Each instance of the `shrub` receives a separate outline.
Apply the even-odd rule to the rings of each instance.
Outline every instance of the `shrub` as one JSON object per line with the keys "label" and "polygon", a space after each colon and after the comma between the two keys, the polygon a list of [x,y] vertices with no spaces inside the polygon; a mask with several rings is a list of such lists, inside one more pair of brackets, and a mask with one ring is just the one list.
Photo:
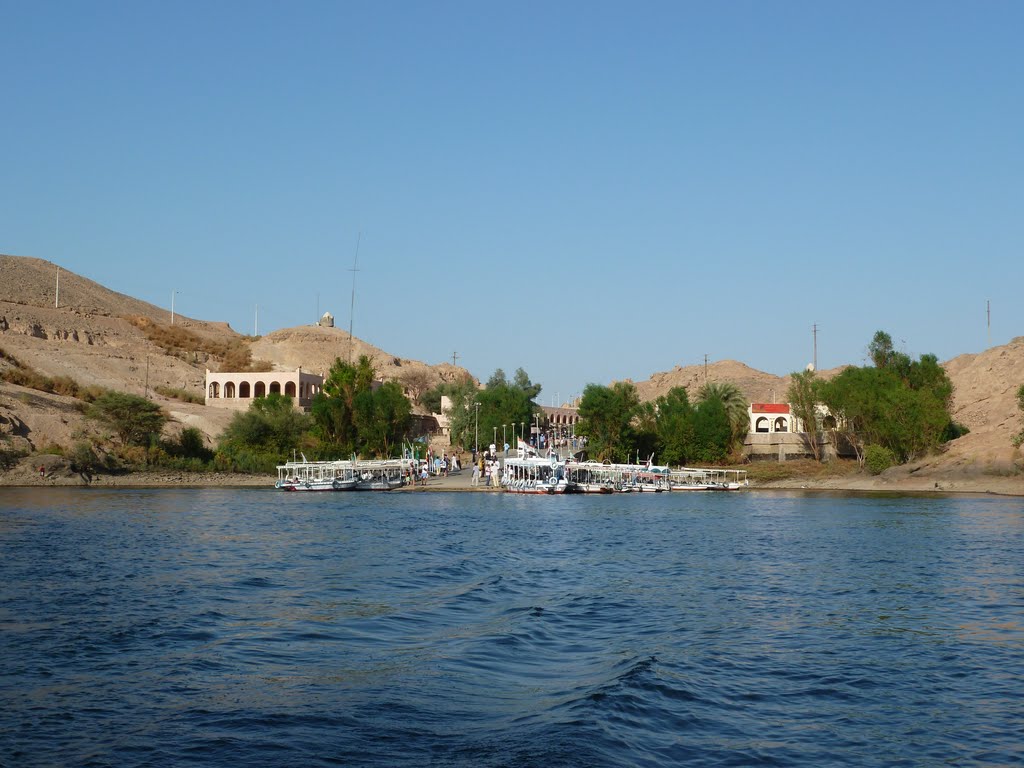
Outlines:
{"label": "shrub", "polygon": [[28,453],[24,451],[14,448],[5,442],[0,442],[0,469],[5,470],[9,469],[13,466]]}
{"label": "shrub", "polygon": [[125,319],[141,331],[151,341],[162,349],[165,353],[186,359],[186,355],[192,355],[195,363],[200,361],[198,357],[201,353],[204,358],[214,357],[220,361],[220,371],[272,371],[272,365],[264,361],[253,361],[247,339],[236,338],[223,341],[217,341],[200,335],[181,326],[162,325],[145,316],[126,316]]}
{"label": "shrub", "polygon": [[195,404],[204,404],[205,400],[202,395],[187,390],[176,388],[160,386],[155,386],[154,391],[163,396]]}
{"label": "shrub", "polygon": [[80,441],[75,444],[67,458],[70,460],[73,471],[89,474],[94,470],[100,466],[100,461],[95,452],[92,445],[86,441]]}
{"label": "shrub", "polygon": [[885,447],[877,445],[868,445],[865,450],[864,455],[864,464],[869,473],[873,475],[878,475],[896,464],[895,457],[892,451]]}
{"label": "shrub", "polygon": [[167,418],[158,405],[144,398],[126,393],[113,391],[108,391],[96,399],[89,408],[87,415],[105,424],[118,435],[123,445],[147,445],[152,435],[159,435]]}

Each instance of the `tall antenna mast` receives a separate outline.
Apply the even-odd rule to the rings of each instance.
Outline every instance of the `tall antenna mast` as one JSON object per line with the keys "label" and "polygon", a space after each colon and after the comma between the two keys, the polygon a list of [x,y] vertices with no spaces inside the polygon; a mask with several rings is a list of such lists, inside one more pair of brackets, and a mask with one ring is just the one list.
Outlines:
{"label": "tall antenna mast", "polygon": [[359,249],[361,241],[361,230],[357,238],[357,244],[353,266],[349,271],[353,272],[352,283],[352,288],[350,308],[350,324],[349,347],[349,363],[351,366],[352,360],[353,332],[354,304],[356,278],[356,274],[359,270],[357,265]]}
{"label": "tall antenna mast", "polygon": [[816,323],[812,325],[813,341],[813,353],[812,362],[814,370],[817,371],[818,366],[817,363],[817,335],[818,327]]}

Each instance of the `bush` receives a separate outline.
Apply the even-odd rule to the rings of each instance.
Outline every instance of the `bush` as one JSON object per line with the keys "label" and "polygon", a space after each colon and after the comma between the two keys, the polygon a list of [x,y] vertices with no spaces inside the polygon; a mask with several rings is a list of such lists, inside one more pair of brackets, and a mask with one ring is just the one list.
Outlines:
{"label": "bush", "polygon": [[894,453],[889,449],[885,447],[877,445],[868,445],[865,450],[864,457],[864,464],[869,473],[873,475],[878,475],[896,464]]}
{"label": "bush", "polygon": [[145,316],[125,316],[127,320],[138,329],[152,342],[160,347],[165,353],[187,360],[191,354],[194,362],[199,362],[199,354],[203,355],[204,360],[211,357],[220,360],[220,371],[272,371],[272,365],[264,361],[253,361],[247,340],[236,338],[223,341],[217,341],[200,335],[181,326],[162,325]]}
{"label": "bush", "polygon": [[154,391],[158,394],[185,402],[197,404],[204,404],[206,399],[200,394],[183,389],[160,386],[155,386]]}
{"label": "bush", "polygon": [[70,461],[72,470],[80,473],[91,474],[93,470],[97,469],[101,463],[94,450],[92,445],[86,441],[81,441],[76,443],[67,457]]}
{"label": "bush", "polygon": [[105,424],[118,435],[123,445],[146,445],[153,435],[159,435],[167,418],[159,406],[144,398],[126,393],[113,391],[107,391],[93,402],[86,415]]}
{"label": "bush", "polygon": [[27,454],[25,451],[19,450],[12,447],[8,444],[4,442],[0,442],[0,469],[5,470],[9,469],[14,466],[17,462]]}

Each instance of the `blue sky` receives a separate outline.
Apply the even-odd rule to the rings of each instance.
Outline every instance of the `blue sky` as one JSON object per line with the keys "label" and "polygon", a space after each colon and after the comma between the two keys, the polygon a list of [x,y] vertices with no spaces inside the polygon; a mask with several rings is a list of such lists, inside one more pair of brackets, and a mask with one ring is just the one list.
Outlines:
{"label": "blue sky", "polygon": [[909,355],[933,352],[943,359],[987,347],[986,301],[991,301],[993,345],[1024,333],[1024,46],[1024,4],[1017,2],[585,2],[0,2],[0,252],[45,258],[117,290],[168,308],[176,288],[176,311],[251,333],[258,303],[261,332],[313,322],[320,307],[347,329],[357,237],[361,233],[354,334],[394,354],[437,364],[453,356],[480,378],[521,367],[544,386],[541,401],[564,400],[584,387],[710,360],[735,359],[777,375],[802,368],[812,359],[812,324],[818,324],[818,367],[861,363],[874,330],[885,329]]}

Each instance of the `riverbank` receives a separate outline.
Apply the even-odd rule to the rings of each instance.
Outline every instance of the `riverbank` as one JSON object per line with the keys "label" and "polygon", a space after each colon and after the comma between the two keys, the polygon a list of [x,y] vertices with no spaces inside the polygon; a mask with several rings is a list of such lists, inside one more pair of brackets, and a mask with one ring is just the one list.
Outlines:
{"label": "riverbank", "polygon": [[[760,479],[751,481],[750,490],[804,490],[888,493],[963,493],[1024,496],[1024,474],[1002,475],[963,472],[941,475],[923,475],[901,468],[895,468],[877,476],[849,472],[833,475],[805,472],[774,480]],[[235,473],[198,473],[164,470],[93,474],[89,476],[74,472],[61,457],[35,457],[32,464],[25,463],[0,474],[0,486],[35,487],[86,487],[107,488],[126,487],[149,488],[181,487],[242,488],[272,488],[275,480],[272,476]],[[499,492],[500,488],[471,485],[471,472],[464,470],[446,477],[434,477],[397,490],[403,493],[428,492],[459,492],[488,493]]]}

